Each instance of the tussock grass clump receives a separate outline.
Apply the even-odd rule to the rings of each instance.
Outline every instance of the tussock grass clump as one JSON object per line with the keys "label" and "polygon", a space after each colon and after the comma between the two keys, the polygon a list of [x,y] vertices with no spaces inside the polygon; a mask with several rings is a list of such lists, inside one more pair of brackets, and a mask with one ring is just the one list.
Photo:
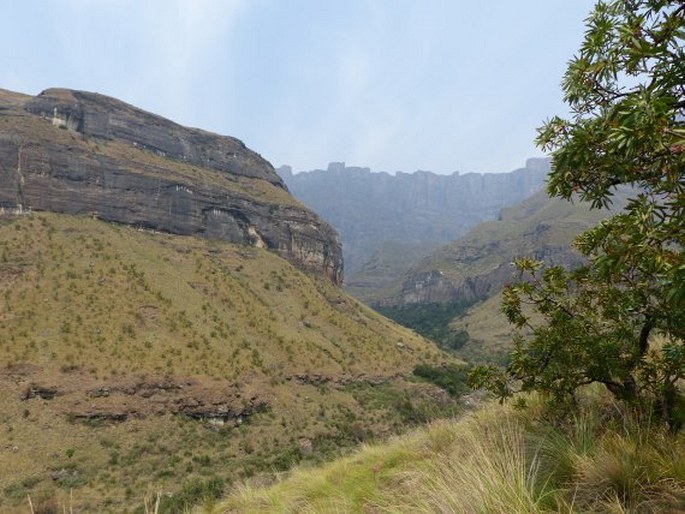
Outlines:
{"label": "tussock grass clump", "polygon": [[685,512],[685,440],[682,434],[674,435],[662,429],[639,423],[628,417],[619,425],[611,424],[611,428],[600,431],[593,451],[585,453],[571,453],[568,458],[573,459],[574,502],[581,511],[633,512]]}
{"label": "tussock grass clump", "polygon": [[[406,473],[407,481],[402,494],[395,498],[385,498],[380,504],[384,512],[470,512],[477,505],[482,512],[500,512],[523,513],[543,512],[546,498],[551,491],[547,483],[537,483],[539,462],[537,458],[527,459],[522,427],[510,419],[504,419],[502,424],[493,424],[493,419],[485,416],[469,423],[469,427],[455,437],[450,447],[444,453],[438,454],[424,468]],[[423,494],[414,495],[415,490],[422,490]]]}
{"label": "tussock grass clump", "polygon": [[543,402],[533,398],[525,409],[517,410],[509,406],[489,405],[462,420],[440,421],[381,445],[364,447],[354,454],[320,468],[298,468],[274,485],[264,488],[244,483],[212,512],[275,512],[480,513],[605,512],[634,513],[681,512],[685,509],[685,436],[673,434],[651,425],[648,420],[610,404],[608,399],[589,396],[576,417],[563,425],[546,420]]}

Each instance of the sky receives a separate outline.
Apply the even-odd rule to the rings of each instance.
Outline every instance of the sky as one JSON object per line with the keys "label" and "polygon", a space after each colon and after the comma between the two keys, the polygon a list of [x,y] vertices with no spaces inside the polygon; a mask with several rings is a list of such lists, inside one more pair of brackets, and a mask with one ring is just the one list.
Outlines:
{"label": "sky", "polygon": [[567,63],[580,46],[585,20],[595,0],[151,0],[3,0],[0,4],[0,88],[36,95],[49,87],[67,87],[110,95],[179,123],[237,137],[276,166],[288,163],[296,171],[324,168],[333,160],[378,171],[505,172],[524,166],[525,158],[544,155],[534,146],[535,130],[548,117],[567,114],[560,85]]}

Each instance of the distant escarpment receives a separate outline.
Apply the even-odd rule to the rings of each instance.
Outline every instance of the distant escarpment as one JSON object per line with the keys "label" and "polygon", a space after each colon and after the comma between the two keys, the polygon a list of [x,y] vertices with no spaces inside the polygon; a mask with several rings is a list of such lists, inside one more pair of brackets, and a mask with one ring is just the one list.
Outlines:
{"label": "distant escarpment", "polygon": [[[503,210],[498,220],[482,223],[476,227],[465,236],[437,250],[417,263],[400,279],[373,298],[373,303],[383,307],[419,304],[440,304],[449,303],[467,305],[486,299],[501,289],[502,285],[512,279],[511,262],[519,257],[528,256],[552,265],[575,267],[583,262],[583,257],[570,246],[575,236],[612,214],[613,210],[591,210],[587,204],[569,202],[556,198],[548,198],[543,190],[517,205]],[[626,191],[616,193],[614,209],[625,204]]]}
{"label": "distant escarpment", "polygon": [[[403,255],[423,257],[433,250],[461,236],[478,223],[496,218],[502,208],[520,201],[541,189],[549,169],[549,159],[529,159],[524,168],[509,173],[491,174],[464,174],[440,175],[423,171],[412,173],[373,173],[367,168],[345,167],[344,163],[331,163],[327,169],[293,174],[291,169],[285,165],[277,170],[295,196],[313,209],[336,228],[341,235],[349,290],[362,299],[366,299],[366,293],[385,285],[407,268],[401,269],[407,259],[398,260],[391,255],[401,246]],[[359,271],[363,272],[361,277],[352,276]]]}
{"label": "distant escarpment", "polygon": [[465,236],[437,250],[414,265],[402,276],[367,300],[381,313],[431,339],[471,361],[503,361],[511,347],[511,330],[500,310],[502,289],[506,283],[514,280],[511,262],[520,257],[531,257],[547,264],[574,268],[585,262],[584,257],[572,248],[571,243],[577,235],[613,214],[627,203],[631,190],[615,191],[613,209],[591,210],[587,204],[579,201],[574,203],[557,198],[548,198],[543,190],[517,205],[503,209],[499,219],[479,224]]}
{"label": "distant escarpment", "polygon": [[32,210],[88,215],[104,220],[177,234],[197,235],[265,248],[275,252],[303,269],[324,274],[337,284],[341,284],[343,268],[340,244],[335,230],[293,198],[271,165],[237,139],[182,126],[112,98],[94,93],[50,88],[35,97],[0,90],[0,210],[21,211]]}

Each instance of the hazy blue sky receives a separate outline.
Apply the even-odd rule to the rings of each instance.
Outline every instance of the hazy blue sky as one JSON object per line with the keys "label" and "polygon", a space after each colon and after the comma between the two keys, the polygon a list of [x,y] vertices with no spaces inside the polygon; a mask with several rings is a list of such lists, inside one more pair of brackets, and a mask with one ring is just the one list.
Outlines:
{"label": "hazy blue sky", "polygon": [[578,48],[593,0],[33,0],[3,0],[0,5],[0,87],[33,94],[49,87],[67,87],[109,94],[178,122],[237,137],[276,165],[291,164],[296,171],[325,167],[329,161],[346,161],[348,165],[368,166],[377,171],[508,171],[521,166],[527,157],[541,154],[532,144],[536,127],[550,115],[565,113],[559,85],[567,61]]}

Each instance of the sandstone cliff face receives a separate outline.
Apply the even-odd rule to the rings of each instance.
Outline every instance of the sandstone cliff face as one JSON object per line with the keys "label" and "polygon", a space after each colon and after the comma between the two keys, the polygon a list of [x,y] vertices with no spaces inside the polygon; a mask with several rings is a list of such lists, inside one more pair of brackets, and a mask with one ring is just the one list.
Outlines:
{"label": "sandstone cliff face", "polygon": [[[549,169],[549,159],[529,159],[524,168],[509,173],[491,174],[464,174],[440,175],[423,171],[412,173],[373,173],[367,168],[347,167],[342,163],[331,163],[327,169],[293,174],[289,166],[280,167],[278,171],[294,195],[312,208],[337,229],[341,235],[348,278],[370,261],[380,246],[386,243],[399,243],[406,246],[413,245],[419,248],[437,248],[463,235],[478,223],[496,218],[503,207],[515,204],[542,188]],[[348,282],[351,291],[363,298],[362,288],[355,288],[355,278]]]}
{"label": "sandstone cliff face", "polygon": [[614,210],[590,210],[588,205],[580,203],[573,204],[557,198],[549,199],[542,190],[518,205],[503,210],[498,220],[480,224],[465,236],[439,249],[419,262],[393,285],[372,299],[372,303],[385,307],[438,303],[455,303],[466,305],[488,298],[502,289],[503,285],[512,280],[512,261],[519,257],[527,256],[543,261],[549,265],[560,265],[573,268],[585,261],[580,254],[571,248],[571,243],[575,236],[607,217],[625,204],[627,191],[619,191],[615,197]]}
{"label": "sandstone cliff face", "polygon": [[[476,265],[470,265],[470,260],[463,255],[468,253],[467,242],[456,242],[443,249],[452,253],[452,258],[438,263],[427,260],[419,264],[420,268],[433,266],[448,270],[434,269],[418,269],[408,272],[403,279],[398,293],[376,300],[377,304],[384,307],[418,304],[453,303],[468,305],[484,300],[501,290],[504,284],[512,281],[512,270],[511,262],[518,257],[527,256],[543,261],[548,265],[560,265],[571,268],[579,266],[583,261],[582,257],[569,246],[551,244],[543,239],[522,240],[520,245],[510,240],[504,244],[488,245],[489,249],[498,260],[481,269]],[[540,246],[535,250],[525,248],[530,241]]]}
{"label": "sandstone cliff face", "polygon": [[343,270],[341,248],[336,232],[325,222],[294,199],[268,162],[237,139],[182,126],[119,101],[99,94],[60,89],[51,89],[32,97],[0,90],[0,210],[42,210],[94,216],[104,220],[179,234],[198,235],[266,248],[277,253],[303,269],[324,274],[337,284],[341,284]]}

